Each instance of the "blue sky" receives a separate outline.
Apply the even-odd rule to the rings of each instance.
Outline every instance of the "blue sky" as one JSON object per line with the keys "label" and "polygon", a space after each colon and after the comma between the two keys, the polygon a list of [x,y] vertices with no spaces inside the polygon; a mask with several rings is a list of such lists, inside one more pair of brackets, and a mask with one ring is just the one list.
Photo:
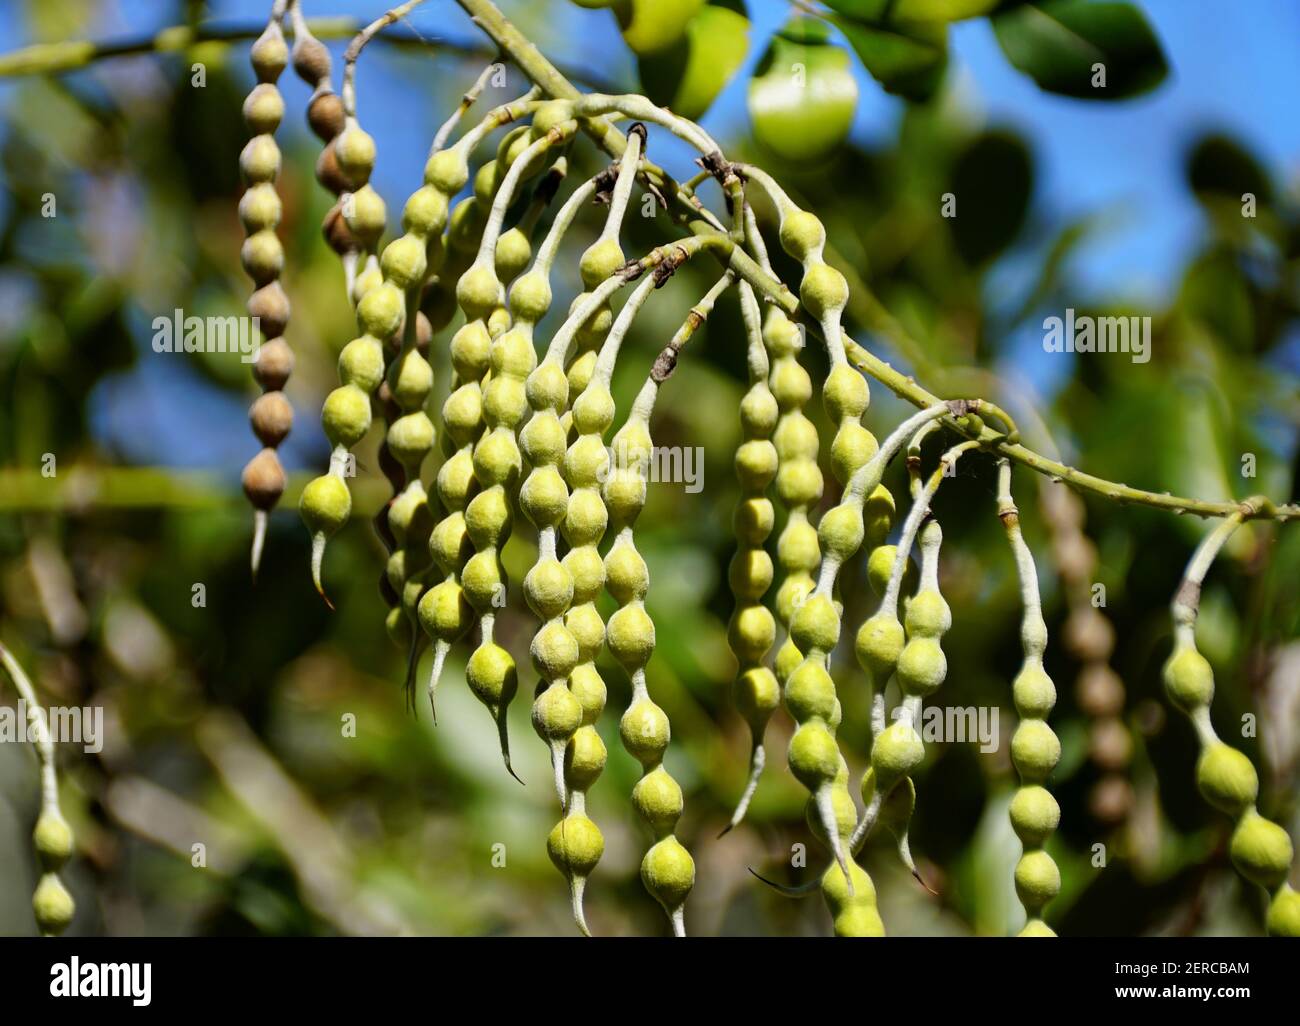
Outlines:
{"label": "blue sky", "polygon": [[[1269,167],[1276,181],[1295,190],[1300,179],[1300,120],[1293,107],[1300,95],[1300,4],[1293,0],[1140,0],[1168,54],[1172,74],[1159,90],[1146,97],[1119,103],[1092,103],[1047,95],[1006,62],[985,19],[954,26],[948,88],[972,117],[1014,127],[1030,141],[1037,167],[1033,215],[1040,224],[1059,224],[1102,208],[1119,213],[1118,226],[1082,247],[1072,268],[1080,304],[1093,295],[1156,302],[1168,299],[1202,227],[1201,214],[1184,183],[1184,158],[1191,141],[1205,130],[1222,130],[1242,141]],[[395,210],[418,180],[429,141],[451,100],[412,108],[408,97],[429,83],[428,57],[418,54],[397,55],[378,49],[361,64],[360,115],[382,154],[374,182]],[[537,34],[539,44],[559,63],[598,70],[604,77],[633,83],[635,68],[608,12],[583,10],[564,0],[498,0],[506,13]],[[705,127],[724,143],[747,130],[745,84],[767,38],[793,11],[787,0],[747,0],[753,26],[751,51],[744,67],[705,118]],[[179,20],[180,3],[161,0],[103,0],[96,37],[108,39],[150,31]],[[896,130],[902,103],[886,95],[859,69],[861,98],[853,135],[868,144],[888,140]],[[408,21],[423,36],[478,41],[476,31],[452,0],[429,0]],[[216,21],[251,23],[264,19],[270,0],[212,0],[208,8]],[[310,15],[379,14],[387,5],[382,0],[303,0]],[[1032,254],[1012,251],[995,271],[989,287],[1013,295]],[[25,39],[19,4],[0,4],[0,31],[13,47]],[[302,107],[308,90],[288,74],[281,81],[290,109]],[[659,158],[680,173],[692,155],[659,143]],[[1021,367],[1041,389],[1051,390],[1048,368]],[[188,453],[188,462],[225,464],[225,452]],[[384,121],[379,112],[401,105],[403,118]],[[0,104],[14,95],[8,84],[0,84]],[[458,68],[453,83],[474,73]],[[291,130],[302,130],[300,118],[289,118]]]}
{"label": "blue sky", "polygon": [[[1085,248],[1075,269],[1087,290],[1164,299],[1199,227],[1199,213],[1182,183],[1183,156],[1191,138],[1206,128],[1224,129],[1241,139],[1283,180],[1300,180],[1300,120],[1293,107],[1300,94],[1300,4],[1292,0],[1250,0],[1230,5],[1218,0],[1139,0],[1165,47],[1173,70],[1165,85],[1148,97],[1121,103],[1093,103],[1046,95],[1004,60],[986,19],[956,24],[951,39],[953,58],[949,81],[959,103],[990,121],[1016,126],[1031,140],[1038,167],[1036,214],[1053,222],[1106,207],[1122,212],[1121,227]],[[398,204],[419,169],[427,142],[420,132],[375,123],[366,114],[408,87],[419,68],[414,58],[382,59],[363,69],[362,119],[377,137],[382,160],[377,183]],[[564,0],[548,0],[539,27],[549,38],[545,49],[557,60],[631,80],[632,63],[608,12],[583,10]],[[175,21],[180,4],[158,0],[104,0],[99,17],[101,37],[127,35]],[[900,107],[860,70],[862,95],[853,134],[864,141],[887,139],[895,129]],[[747,63],[706,117],[705,126],[722,140],[746,129],[745,81],[763,46],[754,44]],[[431,0],[412,14],[409,23],[425,36],[475,39],[475,30],[451,0]],[[792,13],[787,0],[747,0],[756,41],[764,39]],[[269,0],[212,0],[208,6],[214,20],[247,22],[260,20]],[[377,14],[388,5],[356,0],[305,0],[310,15]],[[15,43],[24,34],[16,4],[5,4],[0,12],[0,30]],[[500,0],[505,12],[527,24],[542,5],[522,0]]]}

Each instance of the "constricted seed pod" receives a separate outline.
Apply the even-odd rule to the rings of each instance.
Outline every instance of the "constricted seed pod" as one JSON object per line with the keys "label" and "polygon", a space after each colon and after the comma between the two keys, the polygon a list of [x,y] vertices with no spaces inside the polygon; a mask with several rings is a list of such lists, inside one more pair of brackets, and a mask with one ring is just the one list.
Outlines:
{"label": "constricted seed pod", "polygon": [[1234,866],[1243,877],[1269,892],[1270,899],[1265,924],[1269,934],[1277,936],[1300,936],[1300,897],[1288,882],[1294,854],[1292,841],[1284,828],[1260,815],[1255,806],[1259,790],[1258,774],[1248,758],[1218,738],[1211,721],[1210,706],[1215,690],[1213,671],[1207,659],[1196,649],[1195,628],[1204,578],[1218,552],[1243,519],[1241,512],[1230,516],[1206,536],[1192,556],[1171,604],[1175,645],[1162,670],[1165,689],[1169,700],[1189,717],[1202,750],[1196,768],[1197,786],[1207,801],[1236,820],[1228,850]]}
{"label": "constricted seed pod", "polygon": [[281,166],[281,153],[273,137],[284,115],[284,101],[275,83],[288,61],[288,50],[278,18],[273,18],[252,48],[250,57],[259,82],[244,101],[243,116],[252,136],[239,156],[241,173],[248,188],[240,199],[239,214],[246,236],[241,248],[241,264],[256,288],[247,305],[266,341],[259,348],[253,374],[264,392],[249,410],[251,427],[264,448],[245,466],[242,477],[244,490],[254,508],[254,528],[250,560],[253,577],[257,576],[269,515],[283,491],[286,478],[275,451],[292,427],[292,408],[282,392],[293,367],[292,353],[283,337],[290,309],[279,282],[286,256],[276,230],[282,215],[282,205],[274,184]]}
{"label": "constricted seed pod", "polygon": [[1043,785],[1060,759],[1061,745],[1046,720],[1055,702],[1055,688],[1043,667],[1043,655],[1047,642],[1047,629],[1043,619],[1034,560],[1021,534],[1019,515],[1010,491],[1011,474],[1009,461],[1001,459],[998,470],[998,514],[1006,532],[1017,568],[1023,602],[1021,633],[1024,661],[1013,687],[1013,697],[1020,720],[1012,737],[1011,757],[1021,781],[1008,810],[1011,824],[1022,843],[1023,853],[1014,870],[1014,887],[1028,919],[1018,936],[1037,937],[1056,935],[1043,919],[1043,908],[1056,897],[1061,885],[1059,869],[1043,847],[1059,823],[1060,807]]}

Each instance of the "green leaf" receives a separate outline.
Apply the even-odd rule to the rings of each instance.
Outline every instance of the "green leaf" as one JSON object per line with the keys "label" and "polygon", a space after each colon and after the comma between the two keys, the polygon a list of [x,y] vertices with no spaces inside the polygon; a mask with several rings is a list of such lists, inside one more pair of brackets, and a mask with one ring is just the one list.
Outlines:
{"label": "green leaf", "polygon": [[625,42],[633,52],[640,56],[663,52],[679,44],[682,40],[689,23],[704,5],[705,0],[622,0],[613,8]]}
{"label": "green leaf", "polygon": [[1079,98],[1109,100],[1131,97],[1153,89],[1167,76],[1168,66],[1160,44],[1141,11],[1129,3],[1082,0],[1038,0],[994,16],[992,21],[998,42],[1009,61],[1046,91]]}
{"label": "green leaf", "polygon": [[1272,197],[1272,187],[1267,173],[1255,157],[1234,140],[1224,135],[1210,134],[1199,138],[1188,159],[1187,176],[1192,190],[1200,197],[1225,197],[1238,204],[1243,194],[1250,193],[1262,203],[1267,203]]}
{"label": "green leaf", "polygon": [[994,130],[976,137],[957,158],[952,170],[949,188],[955,198],[956,216],[948,220],[958,253],[968,265],[975,266],[992,259],[1014,240],[1023,225],[1030,201],[1033,177],[1032,159],[1027,147],[1020,137],[1010,132]]}
{"label": "green leaf", "polygon": [[947,63],[946,24],[942,22],[869,22],[836,15],[831,19],[844,35],[867,70],[886,91],[912,100],[923,100],[933,96]]}
{"label": "green leaf", "polygon": [[638,60],[639,75],[646,94],[655,102],[689,119],[697,120],[704,114],[744,61],[748,51],[750,24],[743,4],[732,0],[715,0],[700,11],[687,26],[685,44]]}
{"label": "green leaf", "polygon": [[795,163],[822,158],[843,144],[851,126],[858,99],[858,88],[851,69],[851,60],[846,50],[829,42],[829,29],[822,22],[808,18],[796,18],[774,36],[749,85],[748,104],[756,139],[777,155]]}

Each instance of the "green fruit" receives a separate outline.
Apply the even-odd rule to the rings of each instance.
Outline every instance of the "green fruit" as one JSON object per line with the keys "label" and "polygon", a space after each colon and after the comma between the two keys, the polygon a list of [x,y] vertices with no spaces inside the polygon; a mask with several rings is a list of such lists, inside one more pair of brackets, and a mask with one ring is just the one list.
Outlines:
{"label": "green fruit", "polygon": [[1238,871],[1253,882],[1271,890],[1281,885],[1286,879],[1293,856],[1293,847],[1287,832],[1280,826],[1250,810],[1242,817],[1233,833],[1230,844],[1230,856]]}
{"label": "green fruit", "polygon": [[1166,692],[1171,702],[1187,713],[1199,707],[1210,705],[1214,692],[1214,679],[1211,665],[1194,647],[1183,646],[1175,649],[1163,667],[1163,678]]}
{"label": "green fruit", "polygon": [[32,903],[37,923],[43,934],[54,935],[62,933],[72,921],[75,913],[75,902],[56,874],[50,872],[42,876],[34,893]]}
{"label": "green fruit", "polygon": [[686,39],[672,49],[642,57],[638,61],[639,75],[647,96],[655,102],[688,119],[697,120],[705,113],[744,61],[749,47],[749,22],[742,3],[708,3],[686,25]]}
{"label": "green fruit", "polygon": [[1219,809],[1235,817],[1254,803],[1258,793],[1258,777],[1252,763],[1244,754],[1221,742],[1212,744],[1203,751],[1196,769],[1198,786],[1206,800]]}
{"label": "green fruit", "polygon": [[810,162],[821,158],[838,148],[847,136],[857,107],[858,88],[852,73],[849,53],[828,41],[828,32],[820,23],[808,18],[796,18],[774,37],[749,86],[748,104],[756,138],[777,156],[792,162]]}
{"label": "green fruit", "polygon": [[43,811],[39,817],[33,835],[34,843],[42,865],[49,870],[55,870],[62,866],[72,855],[74,847],[74,840],[71,828],[61,814],[56,809],[52,811]]}
{"label": "green fruit", "polygon": [[561,820],[552,830],[547,841],[548,855],[559,870],[566,874],[581,877],[589,876],[604,853],[604,840],[596,824],[584,815],[573,815]]}
{"label": "green fruit", "polygon": [[640,56],[658,53],[679,44],[686,32],[688,24],[704,5],[705,0],[619,0],[614,9],[625,42],[632,51]]}

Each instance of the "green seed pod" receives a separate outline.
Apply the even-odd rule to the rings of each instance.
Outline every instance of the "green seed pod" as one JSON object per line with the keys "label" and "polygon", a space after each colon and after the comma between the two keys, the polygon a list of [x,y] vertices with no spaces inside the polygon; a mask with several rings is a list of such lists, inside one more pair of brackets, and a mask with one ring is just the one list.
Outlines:
{"label": "green seed pod", "polygon": [[1251,810],[1242,815],[1232,836],[1230,844],[1230,855],[1235,866],[1242,875],[1253,882],[1270,890],[1280,887],[1285,882],[1293,856],[1293,847],[1287,832],[1281,827]]}
{"label": "green seed pod", "polygon": [[1026,664],[1013,682],[1013,700],[1017,708],[1023,716],[1044,720],[1054,707],[1056,700],[1056,690],[1052,681],[1039,664]]}
{"label": "green seed pod", "polygon": [[436,188],[445,196],[454,196],[464,187],[469,177],[469,169],[465,152],[459,146],[448,150],[442,150],[430,156],[425,166],[424,175],[425,183]]}
{"label": "green seed pod", "polygon": [[826,233],[824,227],[816,216],[806,211],[796,210],[784,216],[780,225],[779,238],[784,251],[802,264],[813,257],[819,257],[826,241]]}
{"label": "green seed pod", "polygon": [[547,845],[548,855],[557,868],[568,876],[584,878],[594,870],[604,852],[604,842],[601,833],[595,823],[585,816],[567,816],[554,827],[548,838]]}
{"label": "green seed pod", "polygon": [[[347,198],[342,207],[345,222],[348,228],[368,251],[375,248],[386,227],[387,210],[383,200],[373,188],[367,184],[358,189]],[[400,282],[396,282],[399,287],[403,287]]]}
{"label": "green seed pod", "polygon": [[74,850],[74,840],[71,828],[57,808],[45,808],[39,816],[33,834],[33,839],[37,854],[43,868],[48,873],[54,873],[67,862]]}
{"label": "green seed pod", "polygon": [[533,704],[532,719],[534,728],[544,741],[566,743],[582,723],[582,706],[565,685],[556,682],[547,687]]}
{"label": "green seed pod", "polygon": [[62,933],[71,923],[75,914],[75,902],[57,875],[52,872],[47,872],[41,876],[33,896],[33,909],[38,926],[42,933],[47,936],[54,936]]}
{"label": "green seed pod", "polygon": [[395,240],[385,247],[381,260],[381,269],[386,279],[404,291],[408,291],[418,285],[422,285],[427,267],[426,245],[422,238],[414,234],[407,234]]}
{"label": "green seed pod", "polygon": [[435,430],[429,418],[422,411],[400,417],[390,425],[386,438],[388,448],[392,456],[408,468],[413,478],[418,476],[415,472],[423,459],[433,446]]}
{"label": "green seed pod", "polygon": [[1213,806],[1237,818],[1255,803],[1258,793],[1258,777],[1252,764],[1246,756],[1222,742],[1216,742],[1204,748],[1197,765],[1197,782],[1202,794]]}
{"label": "green seed pod", "polygon": [[471,656],[466,668],[466,679],[475,696],[490,709],[507,705],[512,700],[517,689],[517,673],[514,660],[506,650],[492,643],[478,647]]}
{"label": "green seed pod", "polygon": [[1043,907],[1060,893],[1060,873],[1055,863],[1044,850],[1031,850],[1022,855],[1015,869],[1015,885],[1018,897],[1031,918],[1036,917]]}
{"label": "green seed pod", "polygon": [[670,739],[670,729],[667,715],[653,702],[647,698],[633,702],[620,719],[620,735],[625,748],[645,767],[659,764]]}
{"label": "green seed pod", "polygon": [[329,536],[335,533],[347,520],[351,512],[351,498],[345,483],[335,475],[324,475],[314,479],[305,486],[300,501],[300,512],[310,532],[314,535],[321,533]]}
{"label": "green seed pod", "polygon": [[625,263],[625,256],[617,240],[613,238],[602,238],[588,248],[581,257],[579,268],[584,285],[588,290],[592,290],[608,278]]}
{"label": "green seed pod", "polygon": [[341,446],[350,449],[370,430],[371,414],[369,395],[355,385],[348,384],[335,389],[326,397],[322,412],[322,426],[332,446]]}
{"label": "green seed pod", "polygon": [[349,342],[340,353],[337,369],[340,381],[347,385],[353,385],[367,395],[374,392],[384,378],[384,355],[382,343],[374,336],[364,335]]}
{"label": "green seed pod", "polygon": [[375,145],[372,137],[352,120],[334,141],[336,159],[341,170],[351,185],[358,189],[367,184],[375,163]]}
{"label": "green seed pod", "polygon": [[672,832],[683,810],[684,800],[681,786],[660,766],[645,774],[634,787],[632,797],[638,813],[651,827],[657,837]]}
{"label": "green seed pod", "polygon": [[266,181],[252,186],[242,195],[239,206],[239,215],[244,229],[250,236],[255,233],[273,229],[279,224],[282,214],[282,203],[274,186]]}
{"label": "green seed pod", "polygon": [[1193,647],[1177,647],[1164,666],[1163,677],[1166,693],[1172,703],[1185,712],[1189,713],[1200,707],[1208,707],[1213,699],[1214,691],[1213,671],[1208,661]]}
{"label": "green seed pod", "polygon": [[1047,839],[1056,831],[1060,817],[1059,805],[1051,793],[1041,786],[1033,785],[1018,788],[1010,806],[1010,817],[1013,828],[1026,849],[1041,848]]}
{"label": "green seed pod", "polygon": [[920,637],[909,642],[900,655],[896,670],[899,683],[906,694],[926,697],[937,691],[946,677],[947,665],[946,658],[938,642],[932,638]]}
{"label": "green seed pod", "polygon": [[694,884],[695,878],[695,864],[689,853],[671,833],[657,842],[646,854],[641,865],[641,876],[646,889],[657,899],[674,922],[675,929],[680,933],[683,928],[680,923],[682,907]]}
{"label": "green seed pod", "polygon": [[385,282],[366,292],[357,305],[358,321],[364,332],[381,339],[390,338],[400,327],[404,314],[404,299],[401,290],[393,283]]}
{"label": "green seed pod", "polygon": [[565,782],[570,791],[580,791],[584,793],[593,785],[603,771],[607,760],[607,749],[595,728],[585,723],[576,730],[565,751],[564,768]]}
{"label": "green seed pod", "polygon": [[425,185],[410,196],[403,209],[402,222],[404,230],[426,240],[441,232],[447,223],[448,211],[448,200],[446,195],[435,186]]}
{"label": "green seed pod", "polygon": [[841,757],[834,737],[824,723],[812,721],[799,726],[792,738],[788,753],[788,760],[792,773],[805,787],[814,792],[835,779]]}
{"label": "green seed pod", "polygon": [[876,688],[883,688],[892,673],[904,648],[905,642],[904,628],[895,615],[881,612],[865,621],[859,630],[855,643],[855,651],[859,664],[871,677]]}
{"label": "green seed pod", "polygon": [[445,580],[424,592],[418,603],[418,615],[420,624],[427,633],[436,638],[452,644],[467,633],[473,621],[473,612],[465,598],[461,587],[454,581]]}
{"label": "green seed pod", "polygon": [[1273,936],[1300,937],[1300,892],[1295,891],[1289,884],[1283,884],[1274,895],[1268,909],[1266,925],[1269,934]]}
{"label": "green seed pod", "polygon": [[822,263],[806,269],[800,288],[800,299],[811,315],[820,321],[830,314],[843,309],[848,300],[848,287],[843,275],[838,271],[826,264]]}
{"label": "green seed pod", "polygon": [[739,660],[746,664],[760,663],[775,641],[775,619],[765,607],[755,604],[736,610],[729,623],[728,634],[729,644]]}
{"label": "green seed pod", "polygon": [[577,642],[560,620],[551,620],[535,635],[530,649],[535,669],[546,680],[566,679],[577,664],[579,656]]}
{"label": "green seed pod", "polygon": [[1060,759],[1060,743],[1055,734],[1047,724],[1040,719],[1022,719],[1013,735],[1011,750],[1013,763],[1023,780],[1036,783],[1046,780]]}
{"label": "green seed pod", "polygon": [[884,925],[877,910],[875,888],[868,873],[855,863],[849,863],[850,876],[846,878],[836,865],[829,867],[820,879],[823,897],[832,916],[835,935],[841,937],[879,937],[885,935]]}
{"label": "green seed pod", "polygon": [[498,238],[495,253],[494,267],[499,280],[506,282],[512,281],[527,267],[532,256],[531,246],[527,236],[516,226]]}
{"label": "green seed pod", "polygon": [[891,724],[880,733],[873,745],[871,755],[871,766],[879,787],[887,793],[901,777],[910,776],[919,766],[924,758],[924,746],[920,736],[909,722],[901,720]]}
{"label": "green seed pod", "polygon": [[784,696],[787,707],[796,721],[801,724],[813,719],[828,721],[834,716],[837,702],[834,684],[823,663],[815,659],[802,660],[800,665],[792,671],[786,682]]}
{"label": "green seed pod", "polygon": [[655,646],[655,631],[653,621],[638,602],[617,610],[608,620],[606,641],[611,653],[630,673],[643,668],[648,662]]}

